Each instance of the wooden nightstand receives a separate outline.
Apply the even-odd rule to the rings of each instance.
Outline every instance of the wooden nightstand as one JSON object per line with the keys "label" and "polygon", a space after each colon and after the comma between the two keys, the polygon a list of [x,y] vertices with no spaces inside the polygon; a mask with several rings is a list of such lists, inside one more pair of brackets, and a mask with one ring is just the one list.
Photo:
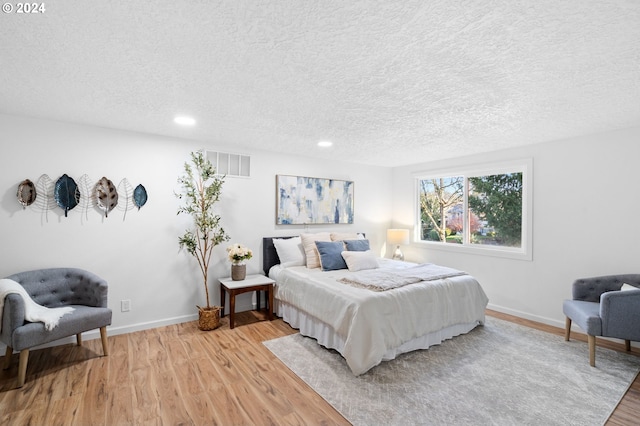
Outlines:
{"label": "wooden nightstand", "polygon": [[248,292],[257,291],[257,309],[260,310],[260,291],[266,291],[268,303],[267,316],[269,320],[272,320],[273,302],[273,285],[275,281],[263,275],[257,274],[253,275],[247,275],[245,279],[240,281],[235,281],[228,277],[219,279],[220,284],[220,299],[222,308],[221,317],[224,317],[225,305],[225,293],[228,292],[230,299],[230,309],[229,320],[230,328],[234,329],[235,301],[236,295]]}

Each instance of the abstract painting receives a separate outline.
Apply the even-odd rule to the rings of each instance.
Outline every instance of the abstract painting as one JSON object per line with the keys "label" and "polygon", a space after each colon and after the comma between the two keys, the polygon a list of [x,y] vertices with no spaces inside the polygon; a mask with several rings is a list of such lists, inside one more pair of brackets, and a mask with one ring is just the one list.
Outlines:
{"label": "abstract painting", "polygon": [[295,176],[283,175],[276,175],[276,187],[277,191],[276,208],[276,225],[303,224],[352,224],[354,216],[354,182],[341,180]]}

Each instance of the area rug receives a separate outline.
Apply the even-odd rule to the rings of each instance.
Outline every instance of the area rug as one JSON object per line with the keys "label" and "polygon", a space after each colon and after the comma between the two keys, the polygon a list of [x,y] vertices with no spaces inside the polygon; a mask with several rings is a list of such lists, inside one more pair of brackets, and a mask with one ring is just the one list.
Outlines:
{"label": "area rug", "polygon": [[402,355],[391,361],[384,362],[357,378],[352,374],[343,358],[335,351],[323,348],[313,339],[297,334],[263,342],[275,355],[354,425],[573,425],[600,425],[604,423],[640,370],[640,357],[597,347],[596,368],[589,367],[587,343],[578,341],[565,342],[562,337],[497,319],[489,316],[485,325],[433,347]]}

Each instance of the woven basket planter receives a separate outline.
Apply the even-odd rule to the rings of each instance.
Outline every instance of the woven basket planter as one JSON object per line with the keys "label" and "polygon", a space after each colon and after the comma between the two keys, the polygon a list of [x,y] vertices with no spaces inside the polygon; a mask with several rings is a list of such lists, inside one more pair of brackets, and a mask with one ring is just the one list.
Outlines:
{"label": "woven basket planter", "polygon": [[231,274],[232,280],[236,281],[240,281],[245,279],[246,277],[246,264],[232,264],[231,269]]}
{"label": "woven basket planter", "polygon": [[220,315],[221,307],[214,306],[207,308],[198,306],[199,313],[198,326],[199,330],[207,331],[216,329],[220,324]]}

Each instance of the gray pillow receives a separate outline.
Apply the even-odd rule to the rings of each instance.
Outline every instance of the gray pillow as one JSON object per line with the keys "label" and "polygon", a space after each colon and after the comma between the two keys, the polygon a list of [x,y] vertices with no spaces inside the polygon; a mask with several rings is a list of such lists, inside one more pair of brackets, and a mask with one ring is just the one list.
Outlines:
{"label": "gray pillow", "polygon": [[337,270],[342,269],[347,269],[347,266],[341,254],[344,249],[343,241],[328,242],[320,241],[315,241],[316,246],[319,254],[321,267],[323,271]]}

